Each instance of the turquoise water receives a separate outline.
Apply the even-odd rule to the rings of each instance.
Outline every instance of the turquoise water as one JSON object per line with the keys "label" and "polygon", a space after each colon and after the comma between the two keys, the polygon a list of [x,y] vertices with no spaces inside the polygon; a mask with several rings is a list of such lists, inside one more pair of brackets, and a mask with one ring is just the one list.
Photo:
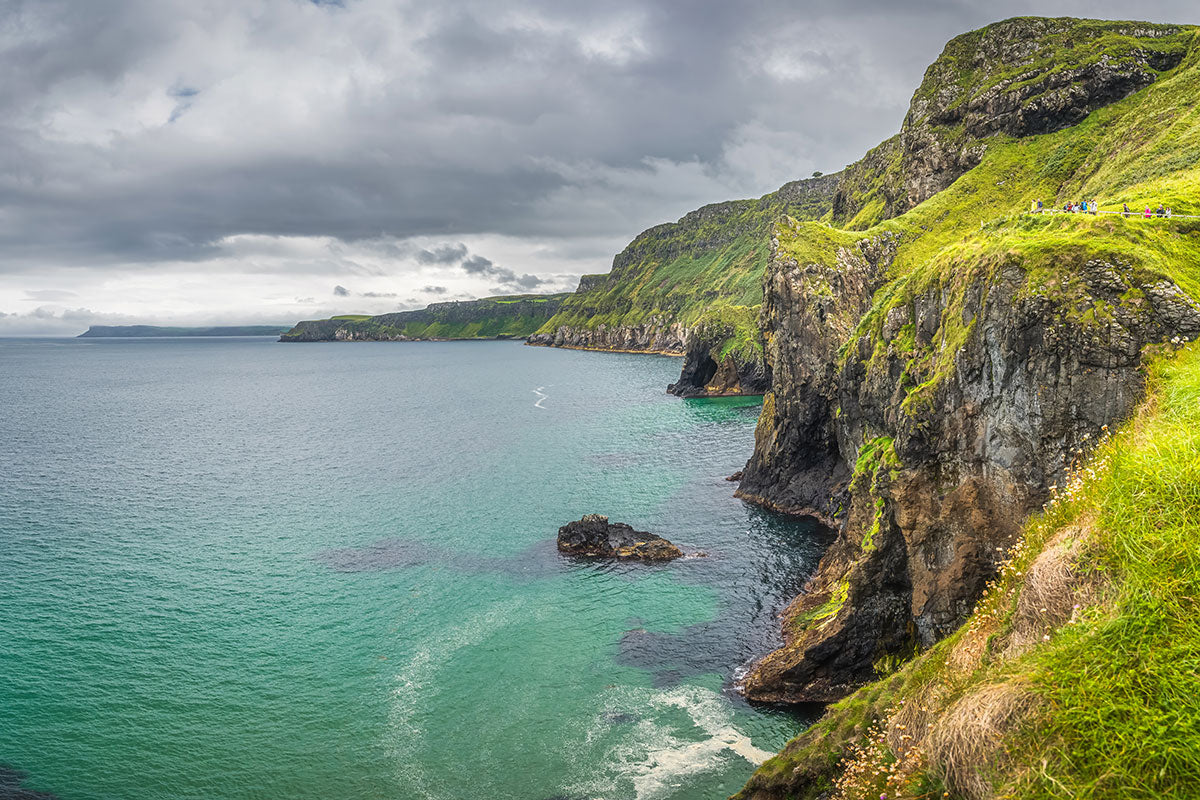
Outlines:
{"label": "turquoise water", "polygon": [[[64,798],[712,798],[735,792],[759,760],[801,729],[803,717],[748,707],[728,687],[740,668],[776,643],[777,612],[814,564],[820,549],[812,526],[758,511],[732,499],[728,476],[751,451],[757,407],[752,401],[679,401],[662,390],[678,373],[677,359],[528,348],[514,343],[285,345],[263,340],[0,340],[0,731],[0,794],[19,795],[12,769],[24,774],[24,787]],[[556,527],[590,512],[604,513],[709,555],[659,566],[571,561],[555,553]]]}

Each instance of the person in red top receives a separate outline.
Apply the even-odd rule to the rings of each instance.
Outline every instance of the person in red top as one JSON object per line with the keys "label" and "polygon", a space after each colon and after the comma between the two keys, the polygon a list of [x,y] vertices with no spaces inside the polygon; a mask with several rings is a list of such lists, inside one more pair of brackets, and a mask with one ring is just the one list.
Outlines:
{"label": "person in red top", "polygon": [[1149,207],[1148,205],[1145,209],[1144,214],[1144,218],[1146,219],[1150,219],[1152,215]]}

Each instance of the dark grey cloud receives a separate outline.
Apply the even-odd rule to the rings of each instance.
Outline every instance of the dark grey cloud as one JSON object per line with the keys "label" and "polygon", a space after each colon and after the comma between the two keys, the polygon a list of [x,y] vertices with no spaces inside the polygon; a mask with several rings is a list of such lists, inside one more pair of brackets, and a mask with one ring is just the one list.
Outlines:
{"label": "dark grey cloud", "polygon": [[369,291],[360,293],[359,296],[366,298],[374,298],[378,299],[383,298],[393,298],[398,297],[398,294],[394,292],[379,292]]}
{"label": "dark grey cloud", "polygon": [[494,275],[497,269],[491,260],[478,255],[474,255],[462,261],[461,268],[469,274],[478,275]]}
{"label": "dark grey cloud", "polygon": [[[1200,23],[1195,0],[1161,0],[1136,6],[1114,0],[942,0],[817,2],[813,0],[611,0],[608,4],[567,0],[309,0],[209,0],[0,0],[0,275],[67,268],[85,271],[185,268],[219,283],[232,270],[322,274],[326,283],[288,288],[289,296],[315,294],[347,275],[389,277],[402,294],[432,281],[461,289],[443,270],[471,277],[479,291],[545,289],[550,273],[604,270],[615,251],[640,231],[712,201],[763,194],[796,177],[839,169],[897,130],[924,69],[953,35],[1008,16],[1044,13]],[[328,240],[345,252],[245,257],[247,235],[270,242],[298,237]],[[571,254],[571,267],[528,266],[518,252]],[[503,266],[471,253],[480,237],[505,240],[508,250],[483,249]]]}
{"label": "dark grey cloud", "polygon": [[439,245],[429,249],[419,249],[416,254],[416,260],[422,264],[452,264],[461,261],[467,257],[468,249],[465,244],[459,243]]}
{"label": "dark grey cloud", "polygon": [[498,266],[489,259],[478,255],[473,255],[463,261],[460,266],[468,275],[483,276],[499,281],[492,291],[499,293],[506,291],[530,291],[548,282],[537,276],[530,274],[517,275],[513,270]]}
{"label": "dark grey cloud", "polygon": [[426,285],[419,290],[424,293],[441,295],[446,294],[448,290],[447,287],[435,285]]}
{"label": "dark grey cloud", "polygon": [[336,285],[333,289],[333,295],[341,297],[346,297],[351,294],[349,290],[345,287],[340,285]]}

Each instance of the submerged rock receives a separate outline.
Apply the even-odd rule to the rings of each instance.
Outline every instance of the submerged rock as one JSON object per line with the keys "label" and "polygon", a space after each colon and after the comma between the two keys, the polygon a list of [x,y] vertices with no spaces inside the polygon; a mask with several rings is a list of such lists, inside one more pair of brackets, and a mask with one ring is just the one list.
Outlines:
{"label": "submerged rock", "polygon": [[627,524],[609,522],[605,515],[591,514],[560,527],[557,539],[557,545],[560,552],[576,555],[651,561],[664,561],[681,557],[684,552],[664,538],[647,532],[637,531]]}

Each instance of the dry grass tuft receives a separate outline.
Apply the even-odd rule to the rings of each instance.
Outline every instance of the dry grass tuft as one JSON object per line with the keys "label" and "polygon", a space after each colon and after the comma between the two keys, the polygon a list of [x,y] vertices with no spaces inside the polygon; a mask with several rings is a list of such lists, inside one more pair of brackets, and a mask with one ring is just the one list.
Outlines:
{"label": "dry grass tuft", "polygon": [[1080,563],[1086,545],[1092,539],[1091,520],[1086,520],[1064,529],[1050,540],[1026,571],[1006,644],[1000,652],[1001,658],[1008,660],[1018,657],[1044,641],[1057,629],[1078,617],[1080,610],[1098,601],[1101,591],[1101,580],[1098,573],[1087,570]]}
{"label": "dry grass tuft", "polygon": [[944,709],[948,691],[941,682],[936,681],[928,684],[910,698],[900,701],[886,723],[886,742],[891,751],[898,756],[902,756],[913,747],[922,744],[929,732],[933,721]]}
{"label": "dry grass tuft", "polygon": [[924,745],[929,767],[943,779],[948,787],[969,800],[986,800],[992,797],[992,784],[987,775],[988,769],[1001,769],[1004,758],[1003,737],[1029,716],[1036,706],[1036,697],[1025,686],[1012,682],[986,685],[960,698],[937,720]]}

